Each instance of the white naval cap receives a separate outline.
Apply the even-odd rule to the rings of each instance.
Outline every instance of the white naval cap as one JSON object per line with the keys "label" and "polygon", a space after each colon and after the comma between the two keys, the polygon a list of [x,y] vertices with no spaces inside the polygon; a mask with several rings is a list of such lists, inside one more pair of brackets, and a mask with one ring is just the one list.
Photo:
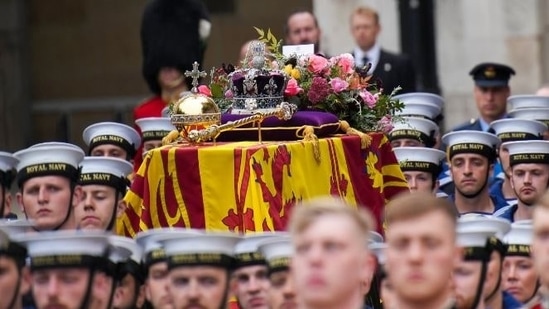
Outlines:
{"label": "white naval cap", "polygon": [[15,169],[19,161],[13,154],[6,152],[4,152],[0,151],[0,172],[9,172]]}
{"label": "white naval cap", "polygon": [[527,108],[510,110],[508,113],[509,116],[515,119],[522,119],[535,120],[543,122],[548,125],[549,121],[549,106],[544,108]]}
{"label": "white naval cap", "polygon": [[423,102],[425,103],[409,103],[405,104],[401,111],[395,112],[395,115],[402,116],[406,116],[420,118],[424,118],[434,120],[441,114],[441,107],[433,103]]}
{"label": "white naval cap", "polygon": [[454,155],[462,153],[475,153],[483,155],[491,159],[495,159],[495,151],[498,147],[500,143],[499,138],[493,134],[485,132],[472,130],[463,130],[461,131],[456,131],[445,134],[442,138],[442,142],[447,145],[448,157],[451,159]]}
{"label": "white naval cap", "polygon": [[108,233],[96,231],[66,230],[62,231],[51,231],[36,233],[21,234],[14,237],[15,241],[21,244],[27,248],[28,255],[31,259],[31,268],[53,268],[67,266],[74,266],[87,267],[90,261],[89,257],[100,258],[105,258],[109,247]]}
{"label": "white naval cap", "polygon": [[16,220],[4,219],[0,219],[0,229],[12,237],[16,235],[24,234],[30,231],[35,225],[33,221],[27,220],[22,220],[18,219]]}
{"label": "white naval cap", "polygon": [[236,245],[242,238],[238,235],[233,233],[223,232],[210,232],[202,234],[182,233],[172,233],[163,237],[159,240],[163,246],[168,260],[168,264],[170,268],[179,266],[196,265],[216,265],[228,268],[232,268],[234,263],[234,250]]}
{"label": "white naval cap", "polygon": [[19,186],[29,178],[48,175],[59,175],[68,177],[75,181],[77,180],[79,164],[84,159],[84,152],[79,148],[75,146],[55,145],[49,146],[31,147],[17,152],[13,155],[20,161],[17,165],[18,179]]}
{"label": "white naval cap", "polygon": [[113,122],[100,122],[91,125],[84,129],[83,134],[83,139],[88,147],[90,153],[97,145],[110,144],[119,146],[128,152],[132,156],[141,144],[141,138],[136,130],[129,126],[124,124]]}
{"label": "white naval cap", "polygon": [[373,231],[369,231],[368,244],[377,243],[382,243],[384,242],[384,238],[383,237],[380,233]]}
{"label": "white naval cap", "polygon": [[138,264],[142,263],[141,262],[143,252],[141,247],[137,243],[135,240],[130,238],[116,235],[110,235],[109,238],[109,242],[111,246],[111,251],[109,257],[110,260],[115,263],[131,260]]}
{"label": "white naval cap", "polygon": [[402,117],[397,120],[392,122],[393,128],[388,135],[390,140],[394,140],[404,138],[408,138],[417,140],[423,143],[428,147],[432,147],[435,142],[435,135],[439,129],[438,125],[433,121],[426,119],[414,117]]}
{"label": "white naval cap", "polygon": [[511,223],[507,220],[489,215],[482,214],[478,213],[467,213],[462,215],[458,220],[457,228],[457,232],[477,231],[479,227],[487,228],[493,231],[494,236],[501,240],[511,229]]}
{"label": "white naval cap", "polygon": [[258,233],[248,234],[244,235],[240,241],[235,245],[234,251],[237,267],[242,267],[257,264],[266,264],[265,258],[258,250],[259,244],[275,237],[279,237],[282,235],[287,235],[287,233],[279,232],[280,233],[272,232],[265,232],[263,233]]}
{"label": "white naval cap", "polygon": [[372,243],[368,245],[369,250],[376,256],[377,260],[380,265],[384,265],[386,260],[385,249],[386,251],[387,245],[388,244],[381,242],[375,242],[377,243]]}
{"label": "white naval cap", "polygon": [[399,147],[392,149],[403,171],[423,171],[433,173],[439,173],[441,169],[442,163],[446,155],[443,151],[436,149],[420,147]]}
{"label": "white naval cap", "polygon": [[541,122],[533,120],[510,118],[505,118],[494,121],[490,123],[490,127],[501,141],[503,143],[511,141],[524,140],[538,140],[542,139],[543,132],[544,132],[548,129],[547,125]]}
{"label": "white naval cap", "polygon": [[517,221],[511,225],[511,230],[506,235],[503,240],[508,246],[507,251],[507,255],[511,255],[530,256],[531,251],[530,247],[532,243],[533,235],[533,227],[531,222],[525,222]]}
{"label": "white naval cap", "polygon": [[290,261],[294,253],[294,249],[292,241],[290,235],[277,237],[263,242],[259,245],[259,250],[265,258],[268,264],[269,272],[273,272],[286,269],[290,266]]}
{"label": "white naval cap", "polygon": [[437,106],[442,110],[444,103],[444,98],[439,95],[431,93],[423,92],[411,92],[413,93],[400,94],[393,97],[395,100],[399,100],[406,105],[416,103],[429,104],[433,104]]}
{"label": "white naval cap", "polygon": [[125,160],[112,157],[99,157],[87,156],[80,163],[81,170],[79,184],[83,185],[98,184],[111,186],[118,189],[124,193],[127,186],[127,177],[133,170],[132,164]]}
{"label": "white naval cap", "polygon": [[509,162],[511,166],[518,164],[525,163],[530,163],[549,164],[549,141],[543,140],[533,140],[529,141],[517,141],[504,143],[502,146],[508,150],[509,156]]}
{"label": "white naval cap", "polygon": [[486,246],[490,237],[496,236],[494,230],[489,227],[476,225],[467,229],[459,229],[459,225],[456,235],[456,242],[457,246],[465,248],[480,247],[486,247]]}
{"label": "white naval cap", "polygon": [[515,95],[508,97],[507,102],[509,106],[509,110],[521,109],[528,108],[549,108],[549,97],[545,96],[529,95]]}
{"label": "white naval cap", "polygon": [[157,228],[139,232],[136,236],[136,241],[143,251],[142,261],[147,265],[153,264],[153,263],[166,260],[167,259],[163,245],[160,240],[168,238],[174,234],[182,235],[192,235],[203,234],[202,230],[169,227],[167,228]]}
{"label": "white naval cap", "polygon": [[35,144],[29,147],[30,148],[38,148],[47,147],[45,148],[61,146],[71,147],[78,150],[82,150],[83,151],[80,147],[74,144],[70,143],[54,141],[49,141],[51,142],[44,142]]}
{"label": "white naval cap", "polygon": [[142,118],[135,121],[136,124],[140,129],[142,133],[143,141],[156,140],[161,140],[170,132],[176,129],[171,122],[170,118],[162,117],[150,117],[146,118]]}

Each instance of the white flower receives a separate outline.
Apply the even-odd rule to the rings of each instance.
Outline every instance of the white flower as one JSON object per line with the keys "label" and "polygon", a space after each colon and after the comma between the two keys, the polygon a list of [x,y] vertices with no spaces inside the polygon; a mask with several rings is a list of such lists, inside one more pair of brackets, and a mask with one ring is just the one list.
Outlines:
{"label": "white flower", "polygon": [[249,98],[245,100],[245,107],[246,109],[251,111],[256,109],[257,107],[257,103],[255,98]]}

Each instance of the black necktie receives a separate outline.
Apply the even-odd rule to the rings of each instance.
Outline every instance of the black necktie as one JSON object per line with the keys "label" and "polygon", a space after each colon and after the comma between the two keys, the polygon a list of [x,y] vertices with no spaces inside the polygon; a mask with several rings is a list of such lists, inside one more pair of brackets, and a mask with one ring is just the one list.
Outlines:
{"label": "black necktie", "polygon": [[362,59],[363,66],[367,66],[369,62],[369,58],[366,56],[365,55]]}

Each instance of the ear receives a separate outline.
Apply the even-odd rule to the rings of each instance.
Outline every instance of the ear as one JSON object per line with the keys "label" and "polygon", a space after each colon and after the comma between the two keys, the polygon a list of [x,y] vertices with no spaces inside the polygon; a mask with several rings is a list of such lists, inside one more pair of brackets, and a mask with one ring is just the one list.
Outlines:
{"label": "ear", "polygon": [[19,204],[21,209],[24,214],[26,214],[25,208],[25,204],[24,206],[22,195],[21,192],[17,192],[16,194],[16,198],[18,203]]}
{"label": "ear", "polygon": [[151,293],[149,284],[149,280],[146,280],[144,286],[143,284],[144,296],[147,301],[151,301]]}
{"label": "ear", "polygon": [[116,217],[119,218],[121,217],[126,210],[127,209],[127,205],[125,201],[122,199],[120,199],[117,204]]}
{"label": "ear", "polygon": [[83,193],[82,186],[78,185],[76,187],[75,185],[73,196],[72,206],[75,207],[82,201],[83,197]]}
{"label": "ear", "polygon": [[229,277],[229,286],[230,294],[235,296],[238,295],[238,280],[235,275]]}
{"label": "ear", "polygon": [[374,256],[371,252],[367,252],[363,258],[362,265],[361,264],[363,271],[362,277],[363,276],[362,280],[363,287],[362,285],[363,290],[362,292],[366,295],[369,291],[371,287],[371,283],[373,278],[376,266],[376,260]]}
{"label": "ear", "polygon": [[145,285],[141,285],[138,291],[138,294],[136,300],[136,308],[141,308],[144,306],[145,300]]}
{"label": "ear", "polygon": [[436,194],[438,192],[440,185],[440,183],[438,179],[436,181],[435,179],[435,184],[433,190],[433,194]]}
{"label": "ear", "polygon": [[4,197],[4,216],[8,214],[12,211],[11,207],[12,197],[11,193],[8,191],[6,191]]}
{"label": "ear", "polygon": [[21,279],[20,292],[19,290],[20,295],[24,295],[29,293],[31,289],[31,277],[29,269],[27,266],[24,266],[21,273]]}
{"label": "ear", "polygon": [[494,164],[492,163],[490,164],[489,165],[489,174],[488,174],[491,179],[493,176],[494,168]]}
{"label": "ear", "polygon": [[513,174],[511,172],[510,174],[509,180],[510,185],[513,190],[515,189],[514,182]]}

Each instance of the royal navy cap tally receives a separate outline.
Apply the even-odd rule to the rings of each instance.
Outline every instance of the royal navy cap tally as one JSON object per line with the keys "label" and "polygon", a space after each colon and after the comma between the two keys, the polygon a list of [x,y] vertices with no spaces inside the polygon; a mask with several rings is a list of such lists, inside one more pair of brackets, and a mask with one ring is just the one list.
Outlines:
{"label": "royal navy cap tally", "polygon": [[423,92],[411,92],[413,93],[400,94],[393,97],[394,99],[402,102],[405,106],[409,104],[417,103],[426,104],[433,104],[437,106],[442,110],[444,103],[444,99],[439,95],[431,93]]}
{"label": "royal navy cap tally", "polygon": [[162,140],[167,134],[176,129],[171,122],[170,118],[162,117],[151,117],[147,118],[142,118],[135,121],[136,124],[140,129],[142,133],[143,141],[158,140]]}
{"label": "royal navy cap tally", "polygon": [[405,104],[401,111],[394,113],[399,116],[405,116],[435,120],[441,114],[442,110],[441,106],[434,103],[426,102],[417,103],[415,102],[411,102]]}
{"label": "royal navy cap tally", "polygon": [[399,162],[402,171],[421,171],[436,174],[440,173],[442,165],[442,161],[446,155],[443,151],[436,149],[417,147],[398,147],[393,149],[396,157]]}
{"label": "royal navy cap tally", "polygon": [[520,141],[508,142],[502,145],[504,147],[508,150],[509,154],[509,162],[511,166],[518,164],[525,163],[530,163],[549,164],[549,141],[541,140],[535,140],[533,141]]}
{"label": "royal navy cap tally", "polygon": [[531,223],[525,223],[518,221],[511,225],[511,230],[506,235],[503,240],[508,246],[507,251],[507,255],[530,256],[531,250],[530,245],[531,247],[533,236],[533,227]]}
{"label": "royal navy cap tally", "polygon": [[509,110],[513,110],[527,108],[549,108],[549,97],[545,96],[531,95],[515,95],[508,97],[507,102],[509,106]]}
{"label": "royal navy cap tally", "polygon": [[81,149],[74,146],[52,146],[32,147],[17,152],[13,155],[20,161],[17,165],[17,176],[19,185],[30,178],[34,177],[54,175],[64,176],[76,182],[79,174],[78,170],[80,162],[84,159],[84,153]]}
{"label": "royal navy cap tally", "polygon": [[442,142],[448,146],[447,150],[450,160],[455,154],[470,153],[474,153],[486,156],[490,159],[495,159],[495,151],[498,147],[501,141],[493,134],[481,131],[467,130],[462,131],[456,131],[445,134],[442,138]]}
{"label": "royal navy cap tally", "polygon": [[174,228],[157,228],[139,232],[136,236],[136,242],[143,249],[142,262],[146,267],[158,262],[162,262],[167,261],[167,257],[163,245],[160,240],[171,237],[172,234],[190,235],[203,234],[203,231],[194,229]]}
{"label": "royal navy cap tally", "polygon": [[382,242],[376,242],[368,245],[368,249],[376,256],[377,260],[380,265],[384,265],[386,260],[385,251],[387,247],[387,244]]}
{"label": "royal navy cap tally", "polygon": [[521,119],[536,120],[544,123],[549,126],[549,108],[525,108],[521,109],[517,109],[509,111],[508,115],[515,119]]}
{"label": "royal navy cap tally", "polygon": [[417,140],[422,143],[426,145],[426,147],[430,147],[434,146],[435,142],[435,135],[438,131],[438,125],[431,120],[413,117],[403,117],[396,121],[393,122],[393,128],[388,135],[389,139],[392,140],[402,139],[404,138]]}
{"label": "royal navy cap tally", "polygon": [[259,246],[259,250],[263,255],[267,261],[269,272],[272,273],[277,271],[286,270],[290,267],[290,263],[291,259],[294,254],[294,248],[290,236],[282,236],[262,242]]}
{"label": "royal navy cap tally", "polygon": [[81,169],[79,181],[79,185],[105,185],[113,187],[121,192],[125,192],[128,184],[127,177],[133,170],[133,166],[125,160],[112,157],[88,157],[90,156],[84,158],[80,165]]}
{"label": "royal navy cap tally", "polygon": [[129,126],[124,124],[113,122],[99,122],[101,123],[96,123],[89,126],[83,131],[83,139],[89,150],[89,154],[97,146],[107,144],[117,145],[128,152],[132,156],[139,147],[141,143],[141,138],[136,130]]}
{"label": "royal navy cap tally", "polygon": [[508,118],[498,120],[494,121],[489,125],[499,139],[500,139],[502,143],[513,141],[530,140],[541,140],[543,137],[543,133],[549,128],[543,123],[538,121],[532,120]]}
{"label": "royal navy cap tally", "polygon": [[236,261],[236,267],[242,267],[252,265],[262,264],[266,264],[265,257],[258,250],[258,246],[260,243],[278,236],[278,237],[283,233],[277,233],[268,232],[262,233],[251,234],[243,236],[241,240],[237,243],[234,250],[234,254]]}
{"label": "royal navy cap tally", "polygon": [[231,269],[234,265],[234,251],[235,245],[242,239],[238,235],[231,233],[186,234],[177,233],[174,233],[159,240],[163,244],[168,260],[168,267],[171,268],[182,266],[203,265],[218,266]]}
{"label": "royal navy cap tally", "polygon": [[489,257],[488,241],[494,236],[494,231],[489,228],[481,226],[477,226],[468,230],[458,230],[456,234],[456,242],[458,246],[464,249],[464,261],[487,261]]}
{"label": "royal navy cap tally", "polygon": [[89,265],[94,265],[98,258],[105,259],[109,246],[108,234],[103,232],[95,231],[84,231],[69,230],[65,231],[51,231],[18,235],[14,239],[27,248],[28,254],[31,259],[31,269],[44,268],[73,267],[89,267]]}
{"label": "royal navy cap tally", "polygon": [[500,87],[507,86],[510,78],[515,72],[512,68],[508,66],[503,64],[487,62],[488,63],[481,63],[475,66],[469,73],[472,77],[476,85],[482,87]]}

